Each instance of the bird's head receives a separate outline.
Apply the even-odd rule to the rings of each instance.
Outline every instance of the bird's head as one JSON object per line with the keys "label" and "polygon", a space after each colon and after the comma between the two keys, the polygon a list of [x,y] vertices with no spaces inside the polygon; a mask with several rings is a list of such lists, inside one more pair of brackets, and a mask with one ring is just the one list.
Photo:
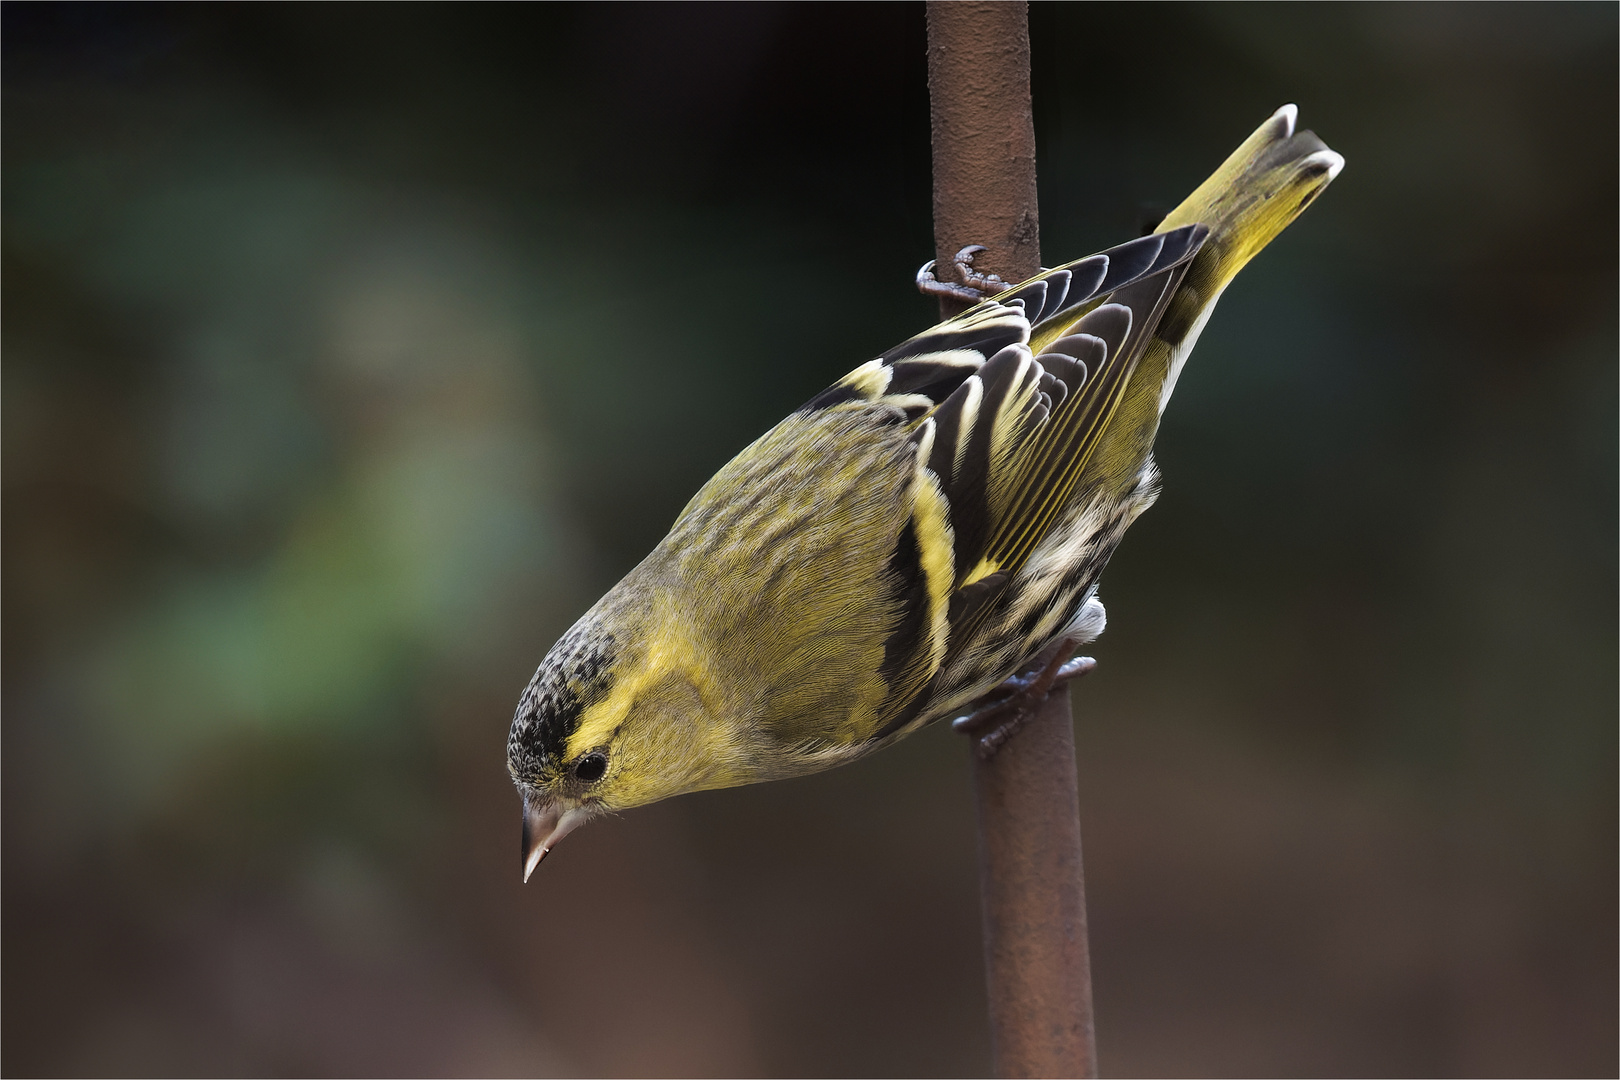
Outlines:
{"label": "bird's head", "polygon": [[748,782],[736,712],[718,707],[701,655],[671,623],[642,619],[615,632],[595,612],[582,619],[550,651],[524,693],[511,725],[507,750],[508,768],[523,802],[523,880],[564,836],[594,816],[642,805],[685,792]]}

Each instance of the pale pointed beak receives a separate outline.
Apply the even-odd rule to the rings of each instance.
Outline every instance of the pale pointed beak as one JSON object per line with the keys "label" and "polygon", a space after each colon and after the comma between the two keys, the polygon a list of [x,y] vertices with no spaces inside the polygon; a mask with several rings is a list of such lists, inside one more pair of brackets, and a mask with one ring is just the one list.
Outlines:
{"label": "pale pointed beak", "polygon": [[579,806],[564,811],[554,803],[532,804],[525,798],[523,813],[522,844],[523,879],[525,883],[549,851],[569,833],[587,819],[588,813]]}

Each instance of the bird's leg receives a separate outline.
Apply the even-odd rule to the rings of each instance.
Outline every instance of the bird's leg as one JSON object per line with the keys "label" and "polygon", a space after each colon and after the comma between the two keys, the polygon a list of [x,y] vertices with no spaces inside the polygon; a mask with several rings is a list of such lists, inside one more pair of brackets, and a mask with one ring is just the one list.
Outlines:
{"label": "bird's leg", "polygon": [[954,269],[962,284],[937,280],[935,273],[936,261],[931,260],[918,271],[916,282],[918,290],[925,295],[943,296],[975,304],[985,297],[1005,291],[1010,285],[994,274],[984,274],[972,268],[975,256],[989,249],[981,245],[970,245],[961,249],[952,260]]}
{"label": "bird's leg", "polygon": [[1079,643],[1064,637],[1039,655],[1026,672],[1010,677],[975,703],[974,711],[953,721],[953,729],[974,739],[977,753],[982,760],[990,760],[1005,742],[1028,723],[1056,686],[1088,673],[1097,666],[1094,658],[1073,656]]}

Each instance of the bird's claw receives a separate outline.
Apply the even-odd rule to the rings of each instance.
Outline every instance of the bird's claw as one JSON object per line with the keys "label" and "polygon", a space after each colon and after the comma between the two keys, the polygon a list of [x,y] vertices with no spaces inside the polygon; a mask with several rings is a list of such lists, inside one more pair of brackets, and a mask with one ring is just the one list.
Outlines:
{"label": "bird's claw", "polygon": [[975,739],[977,756],[987,761],[994,757],[1001,747],[1029,721],[1056,687],[1073,679],[1087,674],[1097,666],[1094,658],[1073,655],[1078,643],[1064,639],[1043,653],[1026,672],[1011,676],[976,702],[973,712],[953,720],[952,729]]}
{"label": "bird's claw", "polygon": [[919,292],[927,296],[945,297],[972,304],[979,302],[984,297],[978,290],[951,282],[937,280],[934,272],[936,260],[930,260],[921,267],[916,276],[916,285]]}
{"label": "bird's claw", "polygon": [[982,245],[969,245],[957,252],[952,261],[954,269],[962,284],[939,280],[935,275],[936,260],[930,260],[921,267],[916,276],[916,284],[919,291],[925,295],[940,296],[973,303],[1006,290],[1010,285],[995,274],[983,274],[972,267],[975,256],[989,249]]}

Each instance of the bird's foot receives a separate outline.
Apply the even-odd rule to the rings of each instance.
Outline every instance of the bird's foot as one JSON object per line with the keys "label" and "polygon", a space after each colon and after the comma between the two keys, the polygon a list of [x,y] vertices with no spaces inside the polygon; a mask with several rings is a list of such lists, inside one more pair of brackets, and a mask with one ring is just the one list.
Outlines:
{"label": "bird's foot", "polygon": [[994,274],[984,274],[972,268],[975,256],[989,249],[981,245],[970,245],[961,249],[952,259],[953,267],[962,284],[940,280],[935,276],[936,260],[931,260],[920,268],[916,276],[916,284],[919,291],[925,295],[945,297],[974,304],[986,297],[1005,291],[1011,285]]}
{"label": "bird's foot", "polygon": [[1008,740],[1033,718],[1055,688],[1093,670],[1097,665],[1093,658],[1073,655],[1080,643],[1062,638],[1038,656],[1026,671],[1010,677],[975,703],[973,712],[952,721],[953,730],[975,739],[976,751],[981,760],[989,761]]}

